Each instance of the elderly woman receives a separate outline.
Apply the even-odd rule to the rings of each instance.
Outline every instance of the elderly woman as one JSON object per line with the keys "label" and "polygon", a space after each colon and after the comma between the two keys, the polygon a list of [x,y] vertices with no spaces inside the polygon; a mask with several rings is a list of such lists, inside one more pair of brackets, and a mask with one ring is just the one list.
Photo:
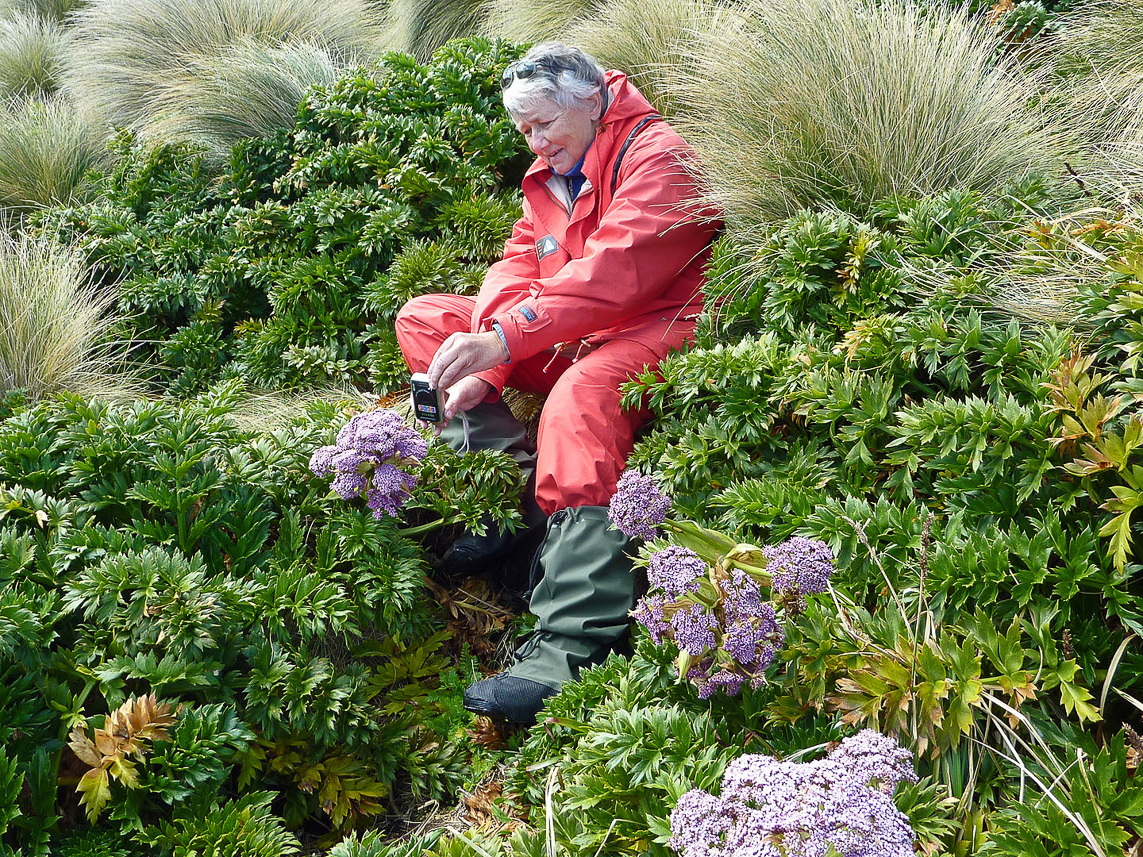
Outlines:
{"label": "elderly woman", "polygon": [[[609,527],[606,508],[647,411],[622,409],[619,384],[689,340],[701,305],[702,272],[717,224],[695,215],[693,186],[680,162],[690,154],[687,146],[620,71],[606,71],[578,48],[551,43],[538,45],[502,73],[503,101],[536,158],[523,180],[523,213],[506,244],[503,259],[491,267],[476,298],[441,293],[411,300],[397,317],[397,337],[412,372],[427,372],[435,389],[443,391],[444,439],[458,448],[467,440],[474,449],[498,449],[513,455],[529,478],[527,524],[547,526],[536,560],[544,577],[533,589],[529,607],[537,618],[536,629],[504,673],[475,683],[464,694],[465,707],[478,713],[531,723],[545,699],[587,665],[599,662],[626,634],[634,596],[632,561],[625,536]],[[536,447],[499,397],[504,386],[546,394]],[[502,551],[509,537],[494,531],[482,537],[463,536],[445,558],[450,564],[471,566]],[[454,417],[463,410],[468,418],[467,434]]]}

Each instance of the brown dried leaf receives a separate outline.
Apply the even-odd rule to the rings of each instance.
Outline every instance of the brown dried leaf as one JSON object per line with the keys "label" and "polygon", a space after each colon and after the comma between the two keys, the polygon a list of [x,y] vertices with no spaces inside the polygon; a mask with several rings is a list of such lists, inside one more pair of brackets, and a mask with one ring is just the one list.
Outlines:
{"label": "brown dried leaf", "polygon": [[79,759],[92,768],[100,768],[102,764],[102,759],[94,744],[81,726],[75,725],[70,733],[68,744]]}
{"label": "brown dried leaf", "polygon": [[481,716],[476,718],[472,726],[467,733],[475,743],[492,750],[499,750],[506,749],[508,745],[504,722],[498,722],[488,717]]}

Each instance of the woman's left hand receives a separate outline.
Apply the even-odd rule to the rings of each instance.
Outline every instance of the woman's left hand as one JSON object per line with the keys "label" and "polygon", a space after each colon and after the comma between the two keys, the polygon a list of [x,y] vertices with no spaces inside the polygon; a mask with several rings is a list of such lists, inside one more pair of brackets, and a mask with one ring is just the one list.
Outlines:
{"label": "woman's left hand", "polygon": [[433,388],[437,390],[448,390],[458,381],[472,374],[486,370],[505,362],[510,357],[497,332],[490,331],[483,333],[453,333],[439,347],[431,362],[427,373]]}

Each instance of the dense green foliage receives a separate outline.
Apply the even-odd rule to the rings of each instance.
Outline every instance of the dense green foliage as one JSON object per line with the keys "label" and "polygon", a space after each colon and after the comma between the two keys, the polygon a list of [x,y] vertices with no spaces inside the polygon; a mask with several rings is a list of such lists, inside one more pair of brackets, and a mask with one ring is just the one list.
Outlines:
{"label": "dense green foliage", "polygon": [[[90,203],[64,203],[79,175],[35,221],[41,234],[76,243],[103,283],[118,285],[119,328],[159,398],[120,405],[67,394],[45,401],[24,383],[0,396],[0,854],[141,856],[330,853],[332,857],[669,855],[669,809],[690,788],[716,791],[726,765],[746,751],[811,759],[859,725],[889,733],[915,753],[921,781],[894,794],[926,854],[1119,855],[1143,841],[1143,797],[1134,782],[1143,746],[1135,732],[1143,690],[1137,512],[1143,501],[1143,223],[1129,210],[1051,219],[1060,188],[1013,167],[984,173],[969,192],[938,156],[929,196],[865,197],[816,181],[807,186],[823,206],[776,221],[744,202],[715,248],[697,343],[626,385],[628,402],[646,400],[656,415],[630,459],[673,493],[676,514],[758,546],[801,535],[825,539],[839,557],[833,591],[791,618],[770,685],[705,701],[675,675],[674,652],[637,631],[631,652],[615,655],[549,700],[538,727],[506,736],[460,711],[459,690],[493,662],[505,613],[486,584],[426,581],[438,536],[484,521],[518,524],[519,471],[503,456],[431,449],[400,520],[339,500],[306,464],[357,406],[318,400],[274,429],[250,429],[248,388],[355,387],[380,393],[400,389],[407,375],[391,327],[399,306],[419,293],[474,290],[517,217],[526,148],[499,104],[499,72],[522,47],[476,40],[449,43],[424,65],[398,53],[306,95],[289,130],[237,143],[227,161],[190,146],[148,146],[124,133]],[[997,57],[1020,54],[1068,2],[974,8],[1000,27],[985,56],[966,46],[964,61],[989,81]],[[720,44],[704,3],[658,8],[660,28],[612,45],[619,56],[685,48],[676,22],[702,20],[687,37]],[[429,829],[410,836],[404,823],[451,805],[459,790],[478,794],[480,830]],[[434,44],[417,11],[450,8],[458,21],[481,18],[481,7],[432,2],[402,12]],[[730,153],[753,179],[759,128],[751,125]],[[584,33],[638,19],[638,5],[624,4]],[[1023,123],[1025,96],[1002,86],[1000,102]],[[670,76],[649,62],[643,68],[673,106]],[[801,79],[784,67],[768,80],[779,95]],[[727,200],[759,191],[742,177],[729,182]],[[962,104],[967,84],[954,81],[939,104]],[[715,104],[707,138],[728,148]],[[832,98],[838,84],[824,61],[816,80]],[[806,38],[832,56],[825,26]],[[902,78],[886,59],[879,80]],[[875,86],[865,106],[883,114]]]}
{"label": "dense green foliage", "polygon": [[[807,711],[837,711],[847,723],[872,725],[911,743],[958,798],[974,791],[999,807],[1017,796],[1004,785],[1025,757],[999,738],[1016,728],[1047,737],[1031,758],[1054,778],[1085,721],[1103,721],[1116,730],[1143,689],[1143,663],[1126,647],[1143,629],[1132,543],[1132,511],[1138,506],[1139,414],[1133,400],[1112,395],[1137,389],[1136,332],[1124,319],[1138,290],[1139,228],[1084,229],[1082,240],[1110,256],[1102,281],[1087,284],[1083,316],[1099,325],[1092,339],[991,309],[998,265],[1031,267],[1073,250],[1071,230],[1048,225],[1022,229],[1023,208],[988,207],[974,194],[952,193],[933,200],[884,202],[873,224],[811,212],[788,220],[766,235],[720,244],[707,289],[714,311],[699,344],[631,385],[628,396],[649,395],[660,419],[632,457],[673,488],[677,507],[743,541],[767,544],[794,534],[824,538],[839,556],[838,596],[849,604],[845,618],[830,604],[811,608],[788,640],[784,689],[765,710],[768,721],[798,723]],[[1126,839],[1139,834],[1133,810],[1102,815]],[[1052,836],[1028,827],[1023,840],[1061,854]]]}
{"label": "dense green foliage", "polygon": [[[130,765],[127,750],[111,752],[95,739],[111,777],[104,795],[84,793],[87,813],[125,831],[136,830],[167,854],[217,824],[213,838],[226,837],[240,816],[278,854],[281,818],[296,827],[313,816],[336,828],[385,810],[399,785],[420,800],[438,798],[461,781],[453,735],[435,735],[429,723],[441,710],[432,696],[449,638],[421,590],[426,567],[420,550],[390,517],[379,520],[329,494],[327,483],[309,477],[305,460],[345,418],[340,407],[315,408],[309,418],[270,434],[240,431],[232,420],[244,399],[232,384],[179,407],[159,402],[118,409],[73,398],[26,409],[0,427],[0,659],[5,754],[24,771],[28,795],[19,802],[15,841],[32,848],[56,822],[56,801],[68,804],[62,738],[73,728],[150,692],[168,703],[181,703],[166,736]],[[519,491],[519,477],[508,461],[458,458],[445,447],[433,446],[408,513],[412,527],[432,523],[446,485],[472,522]],[[174,821],[152,828],[176,807]]]}
{"label": "dense green foliage", "polygon": [[170,395],[191,396],[222,376],[235,376],[268,386],[345,382],[385,392],[401,385],[406,372],[393,335],[392,318],[405,299],[427,292],[478,287],[484,268],[498,256],[519,210],[518,190],[526,149],[499,103],[499,70],[519,53],[505,45],[479,42],[444,48],[429,67],[393,53],[377,69],[354,74],[307,98],[291,134],[237,145],[229,165],[216,176],[201,156],[182,148],[145,149],[122,140],[119,166],[106,178],[99,202],[51,213],[46,221],[63,239],[75,238],[106,281],[121,282],[121,308],[137,318],[131,335],[153,344],[157,383]]}

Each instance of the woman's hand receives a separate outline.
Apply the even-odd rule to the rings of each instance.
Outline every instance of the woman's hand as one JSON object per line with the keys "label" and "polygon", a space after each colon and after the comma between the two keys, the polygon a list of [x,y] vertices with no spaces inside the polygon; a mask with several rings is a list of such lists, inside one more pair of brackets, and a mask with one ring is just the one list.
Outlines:
{"label": "woman's hand", "polygon": [[469,410],[482,402],[493,391],[493,387],[489,382],[474,376],[469,376],[456,383],[446,391],[442,397],[442,418],[440,422],[432,425],[437,436],[441,434],[444,428],[457,413]]}
{"label": "woman's hand", "polygon": [[[429,365],[427,373],[433,388],[439,390],[449,390],[462,379],[505,362],[510,357],[497,332],[489,331],[484,333],[452,333],[440,346]],[[482,382],[486,388],[491,387],[486,382]]]}

